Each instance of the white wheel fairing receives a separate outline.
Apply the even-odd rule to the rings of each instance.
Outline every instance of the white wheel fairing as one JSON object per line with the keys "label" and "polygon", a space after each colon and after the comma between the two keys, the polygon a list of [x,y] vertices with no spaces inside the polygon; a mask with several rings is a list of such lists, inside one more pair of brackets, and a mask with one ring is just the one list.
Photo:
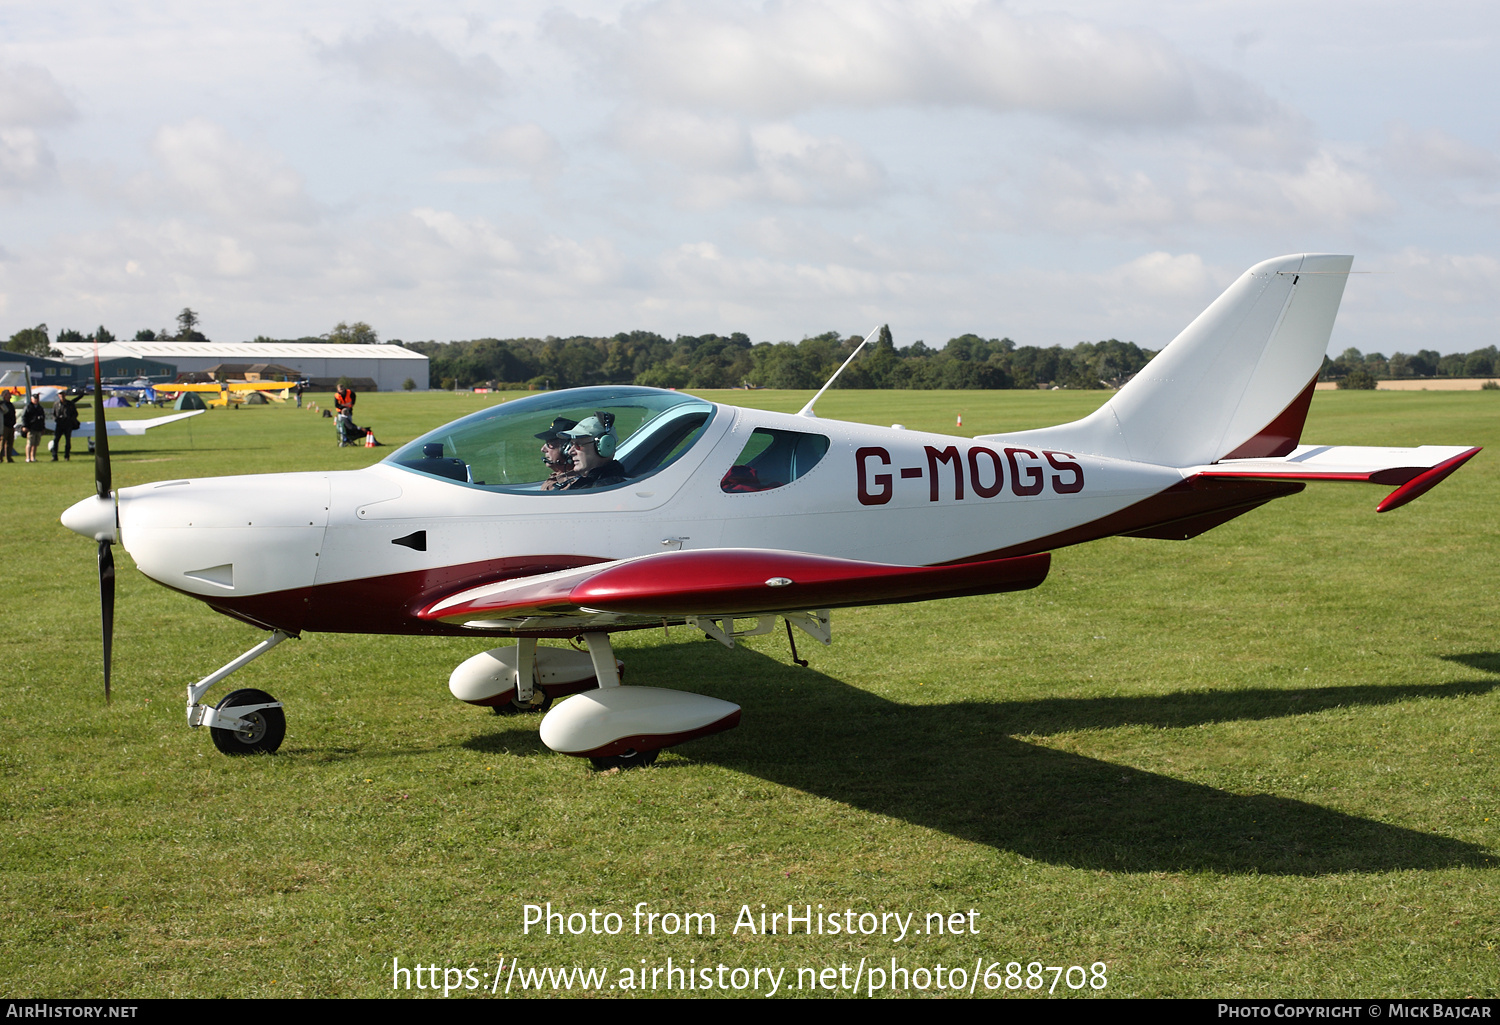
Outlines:
{"label": "white wheel fairing", "polygon": [[584,692],[560,703],[541,721],[540,736],[550,749],[569,755],[594,757],[620,754],[621,741],[633,741],[623,746],[644,750],[666,747],[738,725],[740,706],[708,696],[667,689],[630,686]]}
{"label": "white wheel fairing", "polygon": [[[458,699],[472,704],[491,705],[508,701],[514,696],[518,654],[516,645],[509,645],[480,653],[468,659],[453,670],[449,682],[450,692]],[[536,682],[541,687],[570,685],[593,679],[595,672],[589,653],[568,648],[538,647],[535,654]]]}

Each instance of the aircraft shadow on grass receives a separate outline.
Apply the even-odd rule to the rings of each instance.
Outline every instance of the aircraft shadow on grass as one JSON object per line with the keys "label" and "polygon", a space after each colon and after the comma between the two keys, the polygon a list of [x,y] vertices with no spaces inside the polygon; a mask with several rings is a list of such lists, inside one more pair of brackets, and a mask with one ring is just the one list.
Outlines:
{"label": "aircraft shadow on grass", "polygon": [[[692,760],[717,764],[799,790],[1040,861],[1110,871],[1205,871],[1289,875],[1496,866],[1484,847],[1366,819],[1275,794],[1242,795],[1024,742],[1016,737],[1129,726],[1182,728],[1211,723],[1282,718],[1338,708],[1486,694],[1500,685],[1492,680],[1412,685],[1185,692],[1165,696],[905,705],[741,648],[734,682],[706,682],[727,674],[707,672],[697,689],[743,705],[746,716],[738,729],[675,749]],[[697,667],[699,657],[680,658],[672,646],[631,653],[645,677]],[[1452,657],[1487,672],[1500,670],[1500,654]]]}

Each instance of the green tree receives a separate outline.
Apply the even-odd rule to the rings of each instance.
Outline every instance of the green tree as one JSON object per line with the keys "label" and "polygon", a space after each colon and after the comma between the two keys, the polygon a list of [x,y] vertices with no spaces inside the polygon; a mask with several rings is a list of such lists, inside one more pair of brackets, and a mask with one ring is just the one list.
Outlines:
{"label": "green tree", "polygon": [[1466,356],[1464,364],[1464,376],[1474,378],[1491,376],[1494,372],[1494,356],[1493,351],[1477,350]]}
{"label": "green tree", "polygon": [[93,338],[101,345],[111,343],[116,340],[116,336],[101,324],[96,330]]}
{"label": "green tree", "polygon": [[134,340],[139,341],[153,341],[157,339],[157,335],[155,331],[151,329],[140,329],[135,333]]}
{"label": "green tree", "polygon": [[408,378],[402,383],[403,390],[408,391],[414,391],[416,386],[413,378]]}
{"label": "green tree", "polygon": [[378,333],[367,322],[357,321],[352,324],[340,321],[329,333],[323,336],[326,341],[341,344],[378,344]]}
{"label": "green tree", "polygon": [[184,341],[208,341],[206,337],[197,330],[201,322],[201,316],[189,308],[184,307],[177,316],[178,331],[175,338]]}
{"label": "green tree", "polygon": [[48,325],[42,323],[33,328],[22,329],[11,336],[3,347],[8,351],[43,357],[61,355],[60,350],[53,349],[50,342]]}

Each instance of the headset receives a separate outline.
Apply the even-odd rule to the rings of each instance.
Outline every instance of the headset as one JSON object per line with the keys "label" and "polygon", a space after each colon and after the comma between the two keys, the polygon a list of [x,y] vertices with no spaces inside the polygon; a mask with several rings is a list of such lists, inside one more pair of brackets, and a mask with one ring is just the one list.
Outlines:
{"label": "headset", "polygon": [[[576,442],[580,433],[593,439],[599,456],[606,460],[612,459],[617,449],[618,440],[612,429],[616,416],[611,412],[596,411],[593,416],[582,421],[569,433],[572,440]],[[597,435],[593,434],[594,424],[590,424],[588,420],[594,420],[604,433]],[[571,444],[567,449],[571,453]]]}

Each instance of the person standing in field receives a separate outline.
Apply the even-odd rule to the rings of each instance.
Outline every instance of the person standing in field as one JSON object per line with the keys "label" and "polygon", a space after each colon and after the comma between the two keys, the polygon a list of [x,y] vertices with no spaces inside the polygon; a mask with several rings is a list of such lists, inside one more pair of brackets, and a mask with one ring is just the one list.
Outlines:
{"label": "person standing in field", "polygon": [[[64,391],[59,396],[53,408],[54,430],[54,440],[52,461],[57,461],[60,454],[66,462],[71,460],[71,433],[80,426],[76,406]],[[102,396],[98,396],[95,401],[102,401]]]}
{"label": "person standing in field", "polygon": [[12,402],[9,391],[0,396],[0,432],[0,460],[9,463],[13,463],[14,449],[14,438],[17,421],[17,412]]}
{"label": "person standing in field", "polygon": [[26,437],[26,462],[33,463],[37,461],[36,455],[41,438],[45,432],[46,414],[36,393],[31,393],[22,415],[22,428]]}

